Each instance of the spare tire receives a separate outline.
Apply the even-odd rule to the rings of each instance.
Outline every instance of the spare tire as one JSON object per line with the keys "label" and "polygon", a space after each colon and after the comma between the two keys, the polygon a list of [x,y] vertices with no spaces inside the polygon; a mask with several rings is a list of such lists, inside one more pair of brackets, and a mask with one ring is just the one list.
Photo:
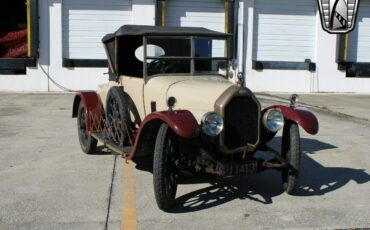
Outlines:
{"label": "spare tire", "polygon": [[131,130],[128,123],[129,115],[127,107],[127,100],[124,95],[122,87],[115,86],[110,88],[107,95],[105,115],[106,119],[107,135],[108,140],[114,144],[120,147],[126,146],[130,145]]}

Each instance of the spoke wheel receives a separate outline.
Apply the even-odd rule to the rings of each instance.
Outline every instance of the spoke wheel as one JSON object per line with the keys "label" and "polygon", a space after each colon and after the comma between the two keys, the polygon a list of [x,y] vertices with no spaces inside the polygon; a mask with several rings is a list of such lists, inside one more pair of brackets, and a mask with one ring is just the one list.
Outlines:
{"label": "spoke wheel", "polygon": [[86,124],[87,120],[85,108],[83,102],[81,101],[79,105],[78,111],[77,122],[78,133],[79,141],[81,148],[85,153],[90,154],[94,153],[96,149],[97,144],[97,140],[90,135],[87,129]]}
{"label": "spoke wheel", "polygon": [[284,125],[282,141],[282,157],[286,159],[290,164],[293,168],[286,168],[282,170],[282,183],[284,191],[289,194],[292,194],[296,188],[298,180],[298,175],[300,164],[301,153],[300,144],[300,139],[299,128],[297,124],[292,122],[289,122]]}
{"label": "spoke wheel", "polygon": [[108,139],[116,145],[121,147],[129,145],[130,127],[129,129],[127,104],[121,87],[112,87],[109,91],[107,96],[106,107],[106,113],[107,135]]}
{"label": "spoke wheel", "polygon": [[178,142],[177,137],[168,126],[167,124],[162,124],[158,132],[155,145],[153,165],[153,182],[154,190],[156,201],[158,206],[161,210],[166,211],[172,206],[175,200],[177,188],[177,180],[176,167],[175,162],[178,151]]}

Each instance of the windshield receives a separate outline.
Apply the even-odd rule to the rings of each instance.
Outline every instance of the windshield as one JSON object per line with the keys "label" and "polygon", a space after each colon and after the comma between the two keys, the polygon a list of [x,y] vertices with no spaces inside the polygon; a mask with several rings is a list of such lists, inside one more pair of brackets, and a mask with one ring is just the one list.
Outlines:
{"label": "windshield", "polygon": [[181,74],[217,74],[226,75],[226,67],[228,66],[227,43],[227,39],[201,38],[197,37],[146,37],[146,49],[140,46],[135,53],[136,58],[143,62],[146,62],[146,69],[144,70],[147,76],[158,74],[168,74],[172,73]]}

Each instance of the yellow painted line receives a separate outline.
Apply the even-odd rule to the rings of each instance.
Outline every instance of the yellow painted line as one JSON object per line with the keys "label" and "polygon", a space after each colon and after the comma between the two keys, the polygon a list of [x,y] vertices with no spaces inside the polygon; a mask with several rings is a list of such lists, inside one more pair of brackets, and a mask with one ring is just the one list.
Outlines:
{"label": "yellow painted line", "polygon": [[[225,24],[224,26],[226,27],[224,29],[226,34],[227,33],[229,32],[229,0],[225,0],[225,7],[224,5],[225,11]],[[228,51],[226,46],[225,44],[224,53],[225,56],[228,55],[227,52]]]}
{"label": "yellow painted line", "polygon": [[348,33],[344,35],[344,53],[343,58],[344,56],[344,61],[347,61],[348,57]]}
{"label": "yellow painted line", "polygon": [[164,27],[166,22],[166,4],[165,0],[163,0],[162,3],[162,27]]}
{"label": "yellow painted line", "polygon": [[227,33],[229,32],[229,4],[228,0],[225,0],[225,7],[224,5],[225,11],[225,29],[224,27],[225,33]]}
{"label": "yellow painted line", "polygon": [[133,162],[129,161],[126,163],[124,163],[123,172],[123,189],[122,210],[121,229],[124,230],[133,230],[137,229],[136,203],[135,191],[133,178],[134,176]]}
{"label": "yellow painted line", "polygon": [[31,14],[30,7],[30,0],[27,0],[26,5],[27,3],[27,53],[28,55],[26,56],[30,57],[31,53],[31,24],[30,26],[31,22],[30,15]]}

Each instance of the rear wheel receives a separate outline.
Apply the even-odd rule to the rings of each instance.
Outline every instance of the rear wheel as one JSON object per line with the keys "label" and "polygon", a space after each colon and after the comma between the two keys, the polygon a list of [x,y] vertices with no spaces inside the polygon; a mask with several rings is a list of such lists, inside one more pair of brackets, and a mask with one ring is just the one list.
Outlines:
{"label": "rear wheel", "polygon": [[176,168],[175,161],[175,157],[178,151],[178,142],[176,134],[174,134],[167,124],[162,124],[158,132],[155,145],[153,165],[153,182],[154,190],[156,201],[158,206],[161,210],[166,211],[173,205],[175,199],[177,188]]}
{"label": "rear wheel", "polygon": [[81,100],[79,106],[78,111],[77,122],[78,132],[79,142],[82,150],[87,154],[91,154],[95,152],[97,144],[97,140],[90,135],[87,129],[86,124],[87,119],[86,115],[85,107],[82,101]]}
{"label": "rear wheel", "polygon": [[301,151],[300,146],[300,141],[299,128],[297,124],[292,122],[289,122],[284,125],[282,141],[282,157],[288,161],[291,167],[282,169],[282,178],[283,188],[287,194],[292,194],[296,188],[298,180],[298,175],[300,164]]}

